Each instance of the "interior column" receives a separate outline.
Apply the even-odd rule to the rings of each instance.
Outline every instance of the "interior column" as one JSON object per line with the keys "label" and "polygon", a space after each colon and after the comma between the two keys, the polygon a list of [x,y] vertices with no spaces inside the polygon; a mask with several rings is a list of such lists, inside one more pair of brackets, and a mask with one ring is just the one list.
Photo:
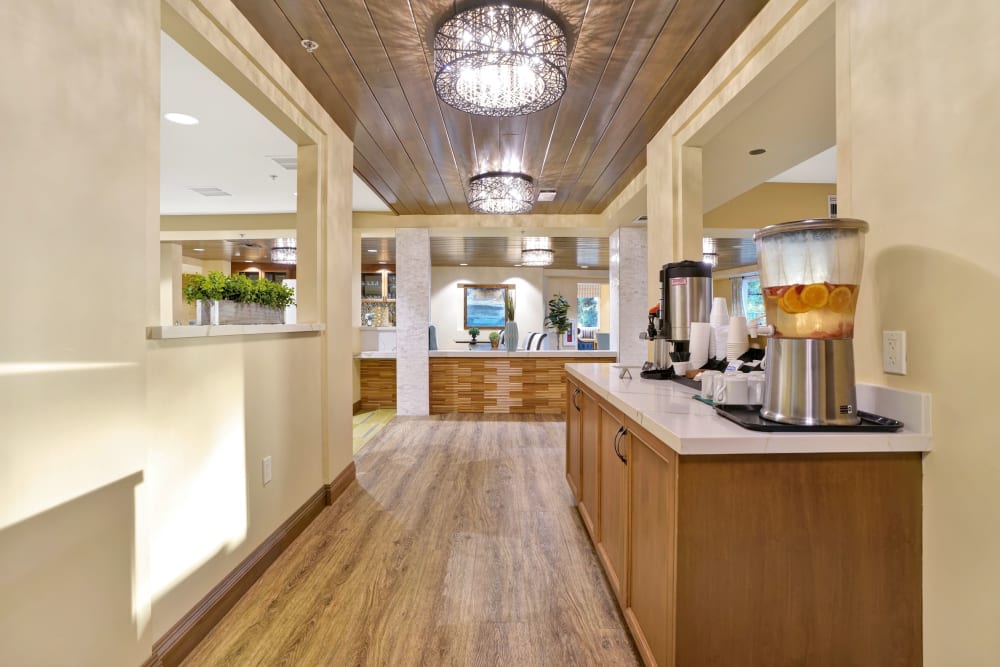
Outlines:
{"label": "interior column", "polygon": [[609,238],[609,275],[611,310],[610,334],[611,348],[618,351],[618,363],[630,365],[640,365],[648,359],[647,343],[639,338],[639,333],[646,328],[648,308],[647,301],[647,233],[645,228],[622,227],[613,231]]}
{"label": "interior column", "polygon": [[423,416],[429,414],[429,375],[428,328],[430,321],[431,259],[430,254],[429,229],[396,229],[396,341],[397,415]]}

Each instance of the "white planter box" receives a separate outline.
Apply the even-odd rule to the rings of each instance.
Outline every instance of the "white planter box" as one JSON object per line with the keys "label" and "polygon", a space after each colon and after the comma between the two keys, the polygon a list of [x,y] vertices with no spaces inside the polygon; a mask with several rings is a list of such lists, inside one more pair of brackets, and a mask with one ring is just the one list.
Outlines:
{"label": "white planter box", "polygon": [[255,304],[224,301],[198,301],[196,310],[197,316],[196,325],[232,325],[255,324],[284,324],[285,310]]}

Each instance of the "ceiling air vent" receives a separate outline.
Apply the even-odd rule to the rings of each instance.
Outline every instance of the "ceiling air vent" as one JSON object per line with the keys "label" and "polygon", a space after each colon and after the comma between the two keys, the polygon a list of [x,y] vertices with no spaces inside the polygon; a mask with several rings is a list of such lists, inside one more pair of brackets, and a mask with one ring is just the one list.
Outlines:
{"label": "ceiling air vent", "polygon": [[541,190],[537,198],[538,202],[551,202],[555,200],[557,194],[556,190]]}
{"label": "ceiling air vent", "polygon": [[267,156],[280,166],[287,170],[297,170],[297,156]]}
{"label": "ceiling air vent", "polygon": [[193,188],[188,188],[192,191],[203,196],[210,197],[232,196],[230,193],[226,192],[219,188],[213,187],[197,187]]}
{"label": "ceiling air vent", "polygon": [[632,221],[634,225],[635,224],[646,224],[647,222],[647,216],[645,215],[641,215],[636,218]]}

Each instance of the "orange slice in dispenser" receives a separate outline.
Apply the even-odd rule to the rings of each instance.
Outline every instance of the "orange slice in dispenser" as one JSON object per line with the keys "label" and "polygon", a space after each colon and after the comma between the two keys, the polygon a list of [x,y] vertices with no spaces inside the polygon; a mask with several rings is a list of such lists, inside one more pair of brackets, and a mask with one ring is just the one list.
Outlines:
{"label": "orange slice in dispenser", "polygon": [[829,298],[829,291],[824,283],[814,283],[805,286],[800,293],[799,297],[803,304],[810,309],[820,309],[827,305]]}
{"label": "orange slice in dispenser", "polygon": [[783,294],[778,304],[784,312],[791,314],[798,314],[807,312],[810,308],[801,299],[797,286],[789,289]]}
{"label": "orange slice in dispenser", "polygon": [[836,313],[845,313],[850,311],[853,301],[853,294],[851,289],[846,286],[838,286],[829,294],[829,306],[832,311]]}

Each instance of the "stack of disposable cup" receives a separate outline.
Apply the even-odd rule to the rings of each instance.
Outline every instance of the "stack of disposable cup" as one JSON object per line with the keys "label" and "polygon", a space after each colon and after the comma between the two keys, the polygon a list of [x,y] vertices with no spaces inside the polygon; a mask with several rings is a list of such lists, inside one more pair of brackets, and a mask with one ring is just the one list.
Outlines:
{"label": "stack of disposable cup", "polygon": [[703,366],[707,363],[709,356],[710,341],[712,337],[712,328],[709,323],[695,322],[691,324],[691,329],[689,345],[691,368],[697,369]]}
{"label": "stack of disposable cup", "polygon": [[727,335],[725,330],[728,326],[729,318],[727,300],[723,297],[714,297],[712,307],[710,313],[710,321],[711,329],[708,354],[710,358],[720,360],[725,358],[727,347]]}
{"label": "stack of disposable cup", "polygon": [[726,299],[723,297],[714,297],[712,307],[710,313],[710,324],[717,326],[723,326],[729,324],[729,313]]}
{"label": "stack of disposable cup", "polygon": [[731,361],[737,359],[749,350],[748,330],[746,318],[742,316],[734,316],[730,318],[728,331],[727,344],[727,358]]}

